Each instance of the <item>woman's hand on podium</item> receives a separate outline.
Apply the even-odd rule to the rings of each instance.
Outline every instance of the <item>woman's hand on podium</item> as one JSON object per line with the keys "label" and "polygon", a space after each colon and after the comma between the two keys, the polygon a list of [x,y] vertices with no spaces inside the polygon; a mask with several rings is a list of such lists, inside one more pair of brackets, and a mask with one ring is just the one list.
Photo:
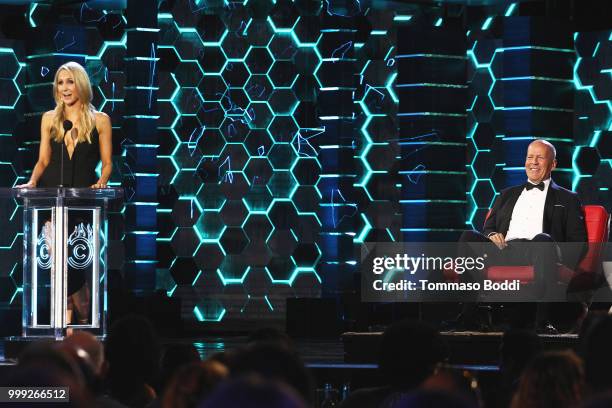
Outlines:
{"label": "woman's hand on podium", "polygon": [[14,186],[14,188],[22,189],[23,188],[35,188],[36,186],[36,182],[30,180],[26,183]]}
{"label": "woman's hand on podium", "polygon": [[90,187],[93,188],[107,188],[107,184],[99,181],[96,183],[91,185]]}

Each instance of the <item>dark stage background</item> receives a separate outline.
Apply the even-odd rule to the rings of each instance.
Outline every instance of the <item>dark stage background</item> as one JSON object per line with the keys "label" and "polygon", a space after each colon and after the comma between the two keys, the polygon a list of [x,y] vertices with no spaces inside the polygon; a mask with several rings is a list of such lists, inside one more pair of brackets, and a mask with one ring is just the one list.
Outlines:
{"label": "dark stage background", "polygon": [[[195,0],[173,1],[132,0],[79,3],[63,1],[0,5],[0,186],[12,186],[27,180],[37,157],[41,113],[53,107],[51,85],[56,67],[72,59],[86,66],[94,84],[94,106],[112,116],[115,166],[111,184],[126,188],[126,205],[113,209],[109,233],[110,315],[144,307],[153,315],[166,315],[180,304],[180,315],[190,327],[232,329],[283,323],[288,298],[329,298],[301,309],[316,314],[309,322],[327,317],[342,322],[344,328],[356,328],[356,291],[359,244],[365,241],[453,241],[464,228],[479,227],[498,190],[524,180],[524,150],[533,137],[547,138],[557,146],[559,167],[553,175],[556,182],[579,192],[584,203],[611,204],[612,37],[607,1],[466,2],[399,2],[368,0],[246,0],[241,2]],[[4,316],[19,316],[21,273],[21,209],[15,201],[0,203],[0,305]]]}

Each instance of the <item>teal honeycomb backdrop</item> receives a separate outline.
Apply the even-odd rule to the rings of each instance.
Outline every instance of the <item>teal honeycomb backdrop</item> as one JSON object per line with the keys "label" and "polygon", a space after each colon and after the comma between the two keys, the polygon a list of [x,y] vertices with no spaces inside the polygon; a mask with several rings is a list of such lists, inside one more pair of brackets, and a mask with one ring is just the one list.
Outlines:
{"label": "teal honeycomb backdrop", "polygon": [[[114,173],[110,184],[126,188],[126,206],[113,209],[109,243],[109,268],[132,293],[148,294],[156,290],[181,301],[183,318],[203,324],[274,321],[285,318],[286,298],[332,296],[354,291],[360,243],[368,241],[454,240],[463,228],[479,227],[499,190],[521,179],[524,147],[535,137],[545,137],[557,144],[560,162],[555,181],[580,193],[584,203],[610,203],[611,153],[610,30],[575,33],[521,16],[519,3],[470,8],[452,16],[452,6],[422,5],[388,8],[383,2],[354,0],[215,0],[131,1],[132,23],[126,10],[94,10],[84,3],[56,13],[45,3],[24,6],[24,13],[2,14],[22,30],[0,33],[0,184],[7,187],[26,181],[37,156],[39,116],[52,107],[51,80],[57,65],[72,59],[85,65],[93,81],[95,107],[111,115],[114,133]],[[20,304],[21,212],[17,202],[0,203],[0,305],[7,309]],[[155,16],[148,24],[139,24],[138,5]]]}

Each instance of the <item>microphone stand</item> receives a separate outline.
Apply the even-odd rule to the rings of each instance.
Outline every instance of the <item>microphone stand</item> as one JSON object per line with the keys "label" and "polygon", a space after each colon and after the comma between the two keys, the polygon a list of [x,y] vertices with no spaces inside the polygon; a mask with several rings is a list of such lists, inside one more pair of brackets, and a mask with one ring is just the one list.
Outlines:
{"label": "microphone stand", "polygon": [[71,129],[65,129],[64,132],[61,144],[61,158],[60,163],[61,161],[60,168],[60,183],[59,187],[64,189],[64,159],[65,141],[66,133]]}
{"label": "microphone stand", "polygon": [[64,154],[65,136],[66,132],[65,130],[64,135],[64,136],[61,143],[61,147],[60,174],[60,183],[59,187],[62,188],[64,187]]}
{"label": "microphone stand", "polygon": [[[55,224],[55,260],[65,260],[67,256],[65,243],[65,239],[67,235],[67,220],[68,216],[65,212],[64,201],[65,192],[64,187],[64,151],[66,148],[66,133],[73,128],[72,122],[66,119],[63,123],[64,134],[61,141],[60,176],[60,190],[56,199],[54,222]],[[51,301],[52,309],[55,301],[55,316],[53,322],[55,319],[55,335],[57,339],[63,337],[64,329],[69,325],[66,321],[67,305],[66,287],[67,283],[67,268],[66,264],[56,263],[56,267],[53,272],[55,276],[51,278],[55,280],[54,295],[54,300]],[[57,244],[62,242],[62,246]]]}

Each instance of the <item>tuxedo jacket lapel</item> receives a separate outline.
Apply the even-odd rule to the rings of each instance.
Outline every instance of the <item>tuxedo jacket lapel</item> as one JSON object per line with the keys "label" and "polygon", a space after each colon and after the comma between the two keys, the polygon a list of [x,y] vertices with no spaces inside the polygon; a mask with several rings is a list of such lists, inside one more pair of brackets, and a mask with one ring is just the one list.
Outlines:
{"label": "tuxedo jacket lapel", "polygon": [[509,228],[510,223],[515,205],[519,197],[523,190],[523,186],[517,186],[516,188],[512,188],[508,193],[509,195],[507,203],[504,207],[504,212],[502,216],[502,223],[499,228],[499,232],[500,231],[506,234]]}
{"label": "tuxedo jacket lapel", "polygon": [[544,210],[543,223],[543,232],[549,234],[551,233],[551,226],[555,204],[557,200],[556,194],[559,187],[551,180],[547,193]]}

